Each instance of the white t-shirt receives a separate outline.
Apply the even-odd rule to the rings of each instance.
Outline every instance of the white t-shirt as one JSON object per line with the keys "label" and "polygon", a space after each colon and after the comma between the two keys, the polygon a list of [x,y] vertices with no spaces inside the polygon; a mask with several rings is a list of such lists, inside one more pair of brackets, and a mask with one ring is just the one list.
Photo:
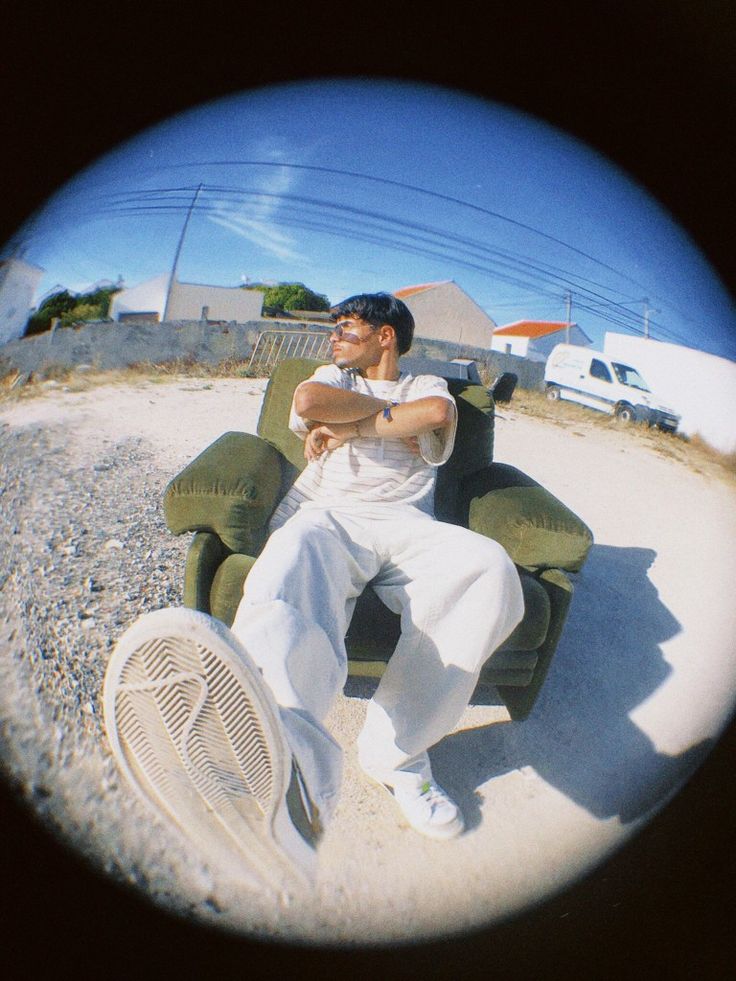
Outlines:
{"label": "white t-shirt", "polygon": [[[323,453],[318,459],[309,462],[276,510],[270,522],[271,531],[280,526],[303,506],[357,508],[368,513],[384,505],[409,505],[433,514],[436,468],[449,458],[454,445],[457,415],[455,411],[452,426],[419,435],[419,456],[399,438],[362,437],[350,439],[333,451]],[[402,373],[397,381],[379,381],[366,379],[355,371],[329,365],[318,368],[309,380],[389,401],[406,402],[432,396],[444,397],[456,406],[444,379],[429,375],[412,376]],[[292,401],[289,428],[303,439],[309,431],[306,423],[296,412]]]}

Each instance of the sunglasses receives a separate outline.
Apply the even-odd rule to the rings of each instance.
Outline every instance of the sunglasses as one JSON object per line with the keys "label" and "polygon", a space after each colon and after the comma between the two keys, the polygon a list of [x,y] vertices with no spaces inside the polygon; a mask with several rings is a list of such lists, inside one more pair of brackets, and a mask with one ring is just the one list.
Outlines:
{"label": "sunglasses", "polygon": [[362,343],[367,340],[369,335],[362,336],[350,331],[345,331],[345,326],[352,326],[350,321],[343,321],[336,324],[333,328],[330,337],[334,336],[345,342],[355,344]]}

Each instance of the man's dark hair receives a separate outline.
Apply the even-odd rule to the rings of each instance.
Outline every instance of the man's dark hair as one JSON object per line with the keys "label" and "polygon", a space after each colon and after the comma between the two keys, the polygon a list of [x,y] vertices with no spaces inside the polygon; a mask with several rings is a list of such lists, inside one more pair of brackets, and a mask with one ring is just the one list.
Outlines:
{"label": "man's dark hair", "polygon": [[411,346],[414,330],[414,319],[409,309],[401,300],[389,293],[381,292],[372,294],[361,294],[355,295],[330,308],[330,318],[335,321],[348,317],[359,319],[376,328],[386,323],[394,328],[397,340],[398,354],[405,354]]}

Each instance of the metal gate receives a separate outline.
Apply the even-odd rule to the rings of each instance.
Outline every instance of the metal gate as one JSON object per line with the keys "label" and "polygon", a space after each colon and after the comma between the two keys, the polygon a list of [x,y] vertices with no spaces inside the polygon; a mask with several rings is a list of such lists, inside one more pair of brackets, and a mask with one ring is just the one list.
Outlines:
{"label": "metal gate", "polygon": [[309,358],[321,360],[329,360],[331,350],[329,342],[330,330],[306,330],[297,328],[266,330],[261,333],[253,350],[248,367],[249,372],[253,370],[267,376],[279,361],[288,358]]}

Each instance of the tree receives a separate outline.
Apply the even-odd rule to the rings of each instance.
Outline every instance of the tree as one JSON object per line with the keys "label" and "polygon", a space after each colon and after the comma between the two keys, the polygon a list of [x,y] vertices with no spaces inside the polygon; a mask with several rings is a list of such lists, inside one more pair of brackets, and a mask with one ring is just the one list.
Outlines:
{"label": "tree", "polygon": [[91,305],[98,305],[101,309],[101,317],[104,318],[108,316],[111,301],[113,296],[121,290],[122,286],[111,286],[107,287],[100,287],[95,290],[89,292],[82,295],[77,299]]}
{"label": "tree", "polygon": [[71,294],[66,289],[48,297],[30,317],[26,326],[25,334],[29,335],[41,333],[48,330],[53,319],[60,318],[75,306],[78,301],[77,297]]}
{"label": "tree", "polygon": [[316,293],[301,283],[280,283],[273,286],[267,286],[263,284],[252,284],[245,288],[252,289],[258,289],[264,291],[264,307],[286,311],[296,310],[325,311],[329,310],[330,306],[329,300],[325,295]]}
{"label": "tree", "polygon": [[112,297],[121,287],[101,287],[82,294],[73,294],[65,289],[48,297],[30,317],[26,326],[25,334],[29,335],[41,333],[49,330],[53,319],[58,318],[63,326],[80,321],[86,321],[103,319],[108,316],[110,303]]}
{"label": "tree", "polygon": [[78,322],[99,320],[104,318],[106,314],[103,304],[83,303],[78,303],[71,309],[62,314],[61,319],[61,326],[66,327]]}

